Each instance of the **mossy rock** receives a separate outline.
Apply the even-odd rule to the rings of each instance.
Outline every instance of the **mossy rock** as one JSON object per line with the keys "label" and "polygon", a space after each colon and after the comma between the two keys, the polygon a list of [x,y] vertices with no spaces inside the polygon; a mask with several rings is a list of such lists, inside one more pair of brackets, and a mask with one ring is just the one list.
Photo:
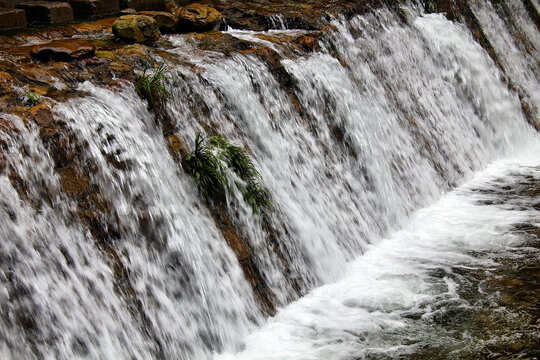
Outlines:
{"label": "mossy rock", "polygon": [[112,29],[115,36],[116,37],[127,41],[140,43],[158,40],[161,35],[157,22],[152,17],[143,15],[126,15],[119,18],[113,24]]}

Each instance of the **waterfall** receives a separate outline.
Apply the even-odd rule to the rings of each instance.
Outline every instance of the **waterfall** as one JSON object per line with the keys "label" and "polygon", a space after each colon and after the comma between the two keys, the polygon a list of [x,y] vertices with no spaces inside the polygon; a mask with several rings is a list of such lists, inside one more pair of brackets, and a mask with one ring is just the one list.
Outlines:
{"label": "waterfall", "polygon": [[[534,155],[540,144],[522,104],[527,103],[534,119],[540,107],[539,35],[522,2],[514,0],[505,5],[505,16],[488,2],[471,0],[471,7],[498,57],[493,60],[465,25],[447,20],[443,14],[425,14],[413,4],[398,10],[383,7],[351,18],[334,17],[320,39],[320,49],[312,53],[298,52],[249,31],[227,29],[226,35],[267,48],[277,60],[266,61],[257,51],[229,55],[193,49],[182,35],[167,35],[169,57],[175,59],[168,74],[166,108],[175,129],[192,148],[197,134],[219,134],[247,148],[275,204],[267,217],[256,215],[241,198],[231,201],[226,210],[231,221],[227,228],[201,198],[196,186],[172,155],[157,118],[128,82],[111,89],[87,82],[80,84],[78,95],[54,106],[55,120],[65,123],[80,150],[75,161],[92,172],[84,176],[79,168],[67,169],[84,180],[90,194],[106,200],[99,217],[102,230],[80,222],[84,196],[66,194],[54,157],[40,139],[39,130],[10,114],[15,129],[0,127],[0,143],[6,151],[0,165],[0,280],[0,308],[0,353],[2,358],[189,359],[353,359],[391,351],[409,351],[399,330],[409,325],[402,315],[434,317],[433,307],[461,301],[451,277],[429,278],[436,269],[491,265],[491,258],[470,256],[470,252],[496,249],[517,239],[500,235],[518,221],[532,221],[534,213],[474,205],[490,196],[477,194],[474,189],[492,186],[500,178],[510,182],[510,173],[531,165],[530,176],[539,178]],[[265,35],[287,38],[308,33],[286,27],[281,16],[272,19],[280,28]],[[228,238],[232,226],[250,253],[241,259]],[[260,305],[266,299],[278,313],[266,320],[273,312]],[[389,337],[374,335],[385,329]]]}

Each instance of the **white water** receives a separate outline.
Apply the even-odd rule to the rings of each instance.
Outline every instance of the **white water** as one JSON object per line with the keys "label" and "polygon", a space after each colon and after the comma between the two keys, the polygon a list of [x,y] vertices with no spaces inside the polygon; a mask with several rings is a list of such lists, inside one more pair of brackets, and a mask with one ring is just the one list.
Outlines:
{"label": "white water", "polygon": [[[540,211],[520,209],[528,202],[502,206],[480,206],[479,201],[497,200],[497,196],[483,194],[476,189],[489,189],[495,185],[511,183],[515,174],[532,174],[536,179],[540,178],[539,162],[535,155],[540,148],[536,147],[531,153],[523,155],[524,160],[509,160],[494,163],[485,171],[476,175],[472,181],[448,194],[435,204],[417,212],[403,229],[374,245],[368,246],[365,254],[349,264],[346,275],[338,282],[320,287],[282,310],[261,329],[246,339],[246,350],[236,355],[225,354],[215,359],[266,359],[363,359],[370,355],[384,354],[393,358],[400,354],[412,353],[426,344],[434,345],[442,341],[431,326],[436,316],[443,316],[449,305],[473,309],[474,305],[459,296],[456,290],[459,286],[453,278],[462,270],[496,268],[497,262],[489,256],[494,253],[501,257],[523,240],[518,235],[510,233],[513,225],[520,223],[539,224]],[[460,346],[472,346],[464,338]],[[411,321],[411,314],[419,319]],[[528,166],[536,166],[533,171]],[[417,340],[410,345],[411,339]],[[442,270],[444,277],[438,274]]]}
{"label": "white water", "polygon": [[[266,324],[236,258],[199,197],[193,183],[172,160],[158,125],[129,85],[117,93],[85,83],[80,88],[89,94],[56,106],[57,117],[66,121],[81,142],[89,143],[83,159],[97,164],[93,180],[111,203],[120,228],[120,238],[113,240],[150,324],[145,325],[128,311],[124,300],[113,290],[114,276],[94,246],[92,237],[71,216],[74,206],[60,191],[51,161],[34,133],[23,133],[22,138],[32,142],[36,156],[27,159],[14,143],[10,162],[27,181],[46,181],[54,199],[37,210],[19,201],[7,178],[2,175],[2,239],[2,246],[20,245],[2,252],[26,259],[13,270],[29,290],[19,299],[13,283],[2,277],[7,294],[2,299],[6,315],[19,305],[39,320],[35,330],[24,332],[8,319],[1,323],[1,344],[4,358],[137,358],[206,359],[219,352],[218,358],[271,359],[357,359],[370,352],[387,352],[403,344],[403,335],[387,340],[380,331],[396,331],[409,325],[402,315],[421,306],[456,299],[451,278],[429,283],[428,271],[440,267],[490,265],[467,255],[466,250],[501,249],[514,239],[503,231],[514,222],[529,220],[529,214],[492,207],[477,207],[469,190],[521,163],[498,162],[486,173],[439,200],[447,192],[474,177],[475,173],[501,158],[516,158],[539,148],[537,136],[526,123],[517,95],[508,90],[496,65],[464,27],[451,23],[439,15],[420,16],[410,9],[408,25],[386,9],[347,21],[335,20],[336,32],[325,36],[322,51],[308,56],[294,56],[281,62],[297,88],[286,90],[262,61],[252,56],[191,52],[182,36],[169,36],[178,57],[198,64],[199,74],[184,66],[175,67],[168,110],[177,122],[176,129],[192,146],[196,133],[210,128],[249,148],[276,206],[269,222],[277,235],[278,250],[270,246],[262,222],[240,201],[233,210],[235,223],[254,250],[254,261],[282,310]],[[286,308],[298,286],[302,294],[322,285]],[[69,269],[59,247],[68,249],[75,265]],[[111,165],[107,157],[129,164],[124,170]],[[231,30],[231,34],[250,42],[253,35]],[[529,77],[514,80],[533,89]],[[7,273],[12,259],[2,262],[2,272]],[[518,74],[521,62],[507,63]],[[291,95],[293,91],[303,112],[299,112]],[[422,316],[430,317],[435,311],[423,309]]]}

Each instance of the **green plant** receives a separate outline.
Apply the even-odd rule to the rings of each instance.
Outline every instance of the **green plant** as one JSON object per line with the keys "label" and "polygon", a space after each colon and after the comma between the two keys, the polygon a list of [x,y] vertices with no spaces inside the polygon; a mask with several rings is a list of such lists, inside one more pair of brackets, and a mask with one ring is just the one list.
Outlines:
{"label": "green plant", "polygon": [[38,104],[41,100],[41,96],[38,94],[32,91],[28,91],[25,98],[25,102],[30,105],[34,105]]}
{"label": "green plant", "polygon": [[227,173],[229,168],[244,182],[236,184],[244,199],[251,207],[256,214],[263,208],[268,209],[272,207],[269,193],[260,184],[261,177],[244,147],[230,144],[223,136],[219,135],[206,138],[197,133],[194,150],[187,154],[183,161],[185,168],[193,177],[203,197],[208,201],[221,202],[225,201],[228,189],[232,190]]}
{"label": "green plant", "polygon": [[163,62],[154,66],[154,71],[150,73],[149,70],[151,67],[149,63],[145,60],[141,58],[141,62],[143,67],[143,74],[136,79],[135,86],[136,91],[140,98],[146,99],[151,107],[155,107],[156,103],[163,100],[168,94],[164,81],[168,79],[167,73],[168,71],[167,65]]}

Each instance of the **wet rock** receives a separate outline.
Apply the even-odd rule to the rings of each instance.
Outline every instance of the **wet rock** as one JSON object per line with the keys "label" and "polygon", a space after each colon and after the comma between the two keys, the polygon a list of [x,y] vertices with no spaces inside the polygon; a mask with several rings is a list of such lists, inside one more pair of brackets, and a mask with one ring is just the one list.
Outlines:
{"label": "wet rock", "polygon": [[108,33],[112,32],[111,26],[112,27],[113,22],[117,19],[113,18],[103,18],[105,19],[100,19],[93,22],[87,22],[74,24],[70,24],[69,27],[75,31],[80,34],[85,34]]}
{"label": "wet rock", "polygon": [[114,35],[118,38],[129,41],[138,42],[145,42],[158,40],[161,35],[156,21],[151,17],[143,15],[126,15],[121,17],[113,24],[112,28]]}
{"label": "wet rock", "polygon": [[33,47],[30,52],[30,55],[35,58],[42,61],[48,61],[52,60],[57,61],[63,61],[67,62],[94,56],[95,54],[95,47],[89,43],[78,40],[67,39],[69,40],[62,40],[54,41],[50,43]]}
{"label": "wet rock", "polygon": [[220,12],[213,8],[205,5],[197,4],[192,4],[179,9],[176,13],[178,19],[177,32],[179,33],[194,32],[201,32],[214,30],[218,29],[223,19],[223,17]]}
{"label": "wet rock", "polygon": [[320,50],[320,46],[318,38],[315,36],[305,35],[307,36],[303,36],[298,39],[298,43],[302,46],[304,50],[309,51],[316,51]]}
{"label": "wet rock", "polygon": [[66,193],[74,198],[78,198],[90,191],[90,180],[88,176],[82,169],[75,166],[69,166],[58,171],[60,178],[60,183],[63,189]]}
{"label": "wet rock", "polygon": [[101,51],[96,51],[96,57],[103,58],[111,60],[114,60],[115,58],[114,54],[112,51],[100,50]]}
{"label": "wet rock", "polygon": [[156,21],[161,33],[171,33],[175,31],[177,25],[177,21],[176,17],[172,14],[168,12],[158,11],[142,11],[137,13],[137,15],[142,15],[152,17]]}
{"label": "wet rock", "polygon": [[26,16],[27,23],[50,24],[56,24],[73,20],[73,11],[71,7],[67,2],[32,1],[25,1],[16,6],[17,8],[25,10]]}
{"label": "wet rock", "polygon": [[14,9],[0,8],[0,30],[11,30],[25,28],[26,26],[26,17],[25,12],[21,9]]}
{"label": "wet rock", "polygon": [[73,12],[76,17],[90,17],[102,15],[115,13],[119,11],[120,7],[119,0],[70,0],[69,3],[73,9]]}
{"label": "wet rock", "polygon": [[29,111],[32,116],[37,124],[41,127],[49,127],[53,125],[54,119],[52,113],[48,104],[39,104],[29,109]]}
{"label": "wet rock", "polygon": [[183,157],[189,152],[189,149],[186,142],[180,134],[173,134],[168,137],[169,145],[170,148],[174,156],[178,158]]}
{"label": "wet rock", "polygon": [[193,45],[203,50],[218,52],[228,55],[239,51],[251,49],[253,44],[247,41],[242,40],[229,34],[216,31],[201,33],[191,33],[186,38],[193,43]]}

